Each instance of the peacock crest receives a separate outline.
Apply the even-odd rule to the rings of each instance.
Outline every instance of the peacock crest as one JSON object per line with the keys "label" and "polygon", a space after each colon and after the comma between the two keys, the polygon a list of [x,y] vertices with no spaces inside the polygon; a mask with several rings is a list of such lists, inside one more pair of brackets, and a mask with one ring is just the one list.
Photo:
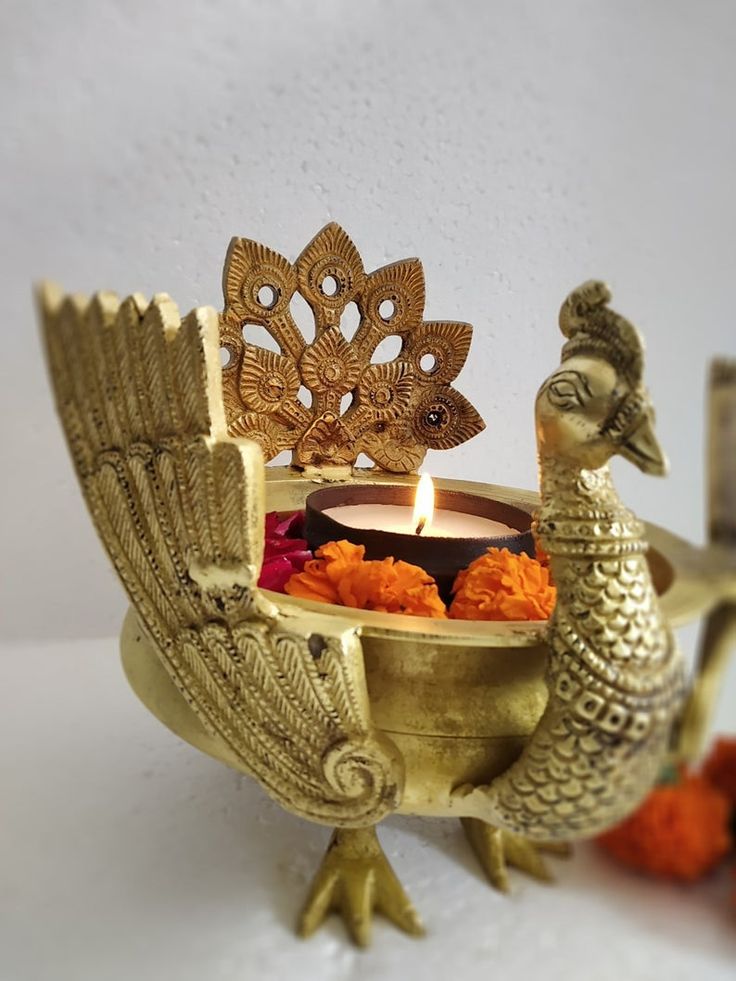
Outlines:
{"label": "peacock crest", "polygon": [[[402,473],[419,468],[428,449],[449,449],[466,441],[485,427],[475,408],[451,384],[465,364],[473,331],[467,323],[424,321],[425,285],[421,261],[408,258],[366,274],[358,249],[339,225],[330,223],[317,234],[293,264],[277,252],[248,239],[234,238],[229,245],[223,276],[224,309],[220,317],[224,401],[229,431],[232,436],[247,436],[260,444],[267,462],[283,450],[292,450],[292,463],[299,467],[353,465],[361,452],[384,470]],[[296,322],[290,305],[297,292],[309,304],[314,320],[314,339],[307,341]],[[341,331],[341,321],[350,302],[356,304],[360,319],[351,340]],[[249,327],[263,327],[278,347],[278,353],[248,340]],[[400,339],[400,349],[393,359],[377,364],[380,344],[392,336]]]}

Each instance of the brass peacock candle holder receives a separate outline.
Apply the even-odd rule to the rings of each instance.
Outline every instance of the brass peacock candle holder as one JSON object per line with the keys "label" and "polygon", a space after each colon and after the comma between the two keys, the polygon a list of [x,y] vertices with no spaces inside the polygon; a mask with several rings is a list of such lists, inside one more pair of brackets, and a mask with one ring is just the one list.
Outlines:
{"label": "brass peacock candle holder", "polygon": [[[702,649],[706,691],[693,686],[680,742],[692,753],[707,722],[736,601],[736,565],[721,521],[718,546],[699,550],[659,527],[642,524],[618,499],[607,465],[616,452],[651,474],[665,471],[644,384],[642,344],[633,325],[610,309],[607,287],[594,281],[570,294],[559,319],[565,339],[560,367],[541,385],[536,404],[541,494],[497,486],[440,480],[440,488],[462,490],[536,513],[535,532],[549,558],[559,597],[550,622],[495,623],[436,620],[327,606],[258,589],[265,512],[301,509],[309,492],[327,483],[413,485],[427,449],[451,449],[484,428],[478,413],[452,385],[467,358],[472,330],[466,323],[424,322],[424,276],[419,260],[406,260],[366,274],[358,251],[343,230],[333,223],[322,230],[294,262],[250,240],[233,239],[224,270],[225,310],[196,309],[182,320],[169,297],[64,296],[51,285],[40,290],[41,317],[57,405],[92,518],[132,603],[121,634],[126,675],[139,697],[163,723],[199,749],[256,779],[286,810],[336,829],[301,916],[300,932],[310,934],[331,909],[340,909],[356,943],[367,943],[374,908],[412,934],[421,923],[379,846],[375,826],[392,812],[459,818],[492,884],[506,889],[508,864],[544,879],[543,852],[562,852],[570,840],[594,834],[626,815],[647,792],[672,744],[684,692],[682,662],[669,628],[712,608],[720,619]],[[298,291],[314,312],[315,337],[307,342],[289,308]],[[401,352],[388,363],[371,363],[388,335],[401,338]],[[341,316],[354,301],[361,319],[350,341],[340,331]],[[249,326],[265,328],[278,346],[278,353],[249,342]],[[291,449],[292,466],[264,468],[266,460]],[[725,479],[716,495],[734,497],[734,482]],[[736,373],[723,364],[732,402]],[[361,452],[375,463],[373,470],[355,467]]]}

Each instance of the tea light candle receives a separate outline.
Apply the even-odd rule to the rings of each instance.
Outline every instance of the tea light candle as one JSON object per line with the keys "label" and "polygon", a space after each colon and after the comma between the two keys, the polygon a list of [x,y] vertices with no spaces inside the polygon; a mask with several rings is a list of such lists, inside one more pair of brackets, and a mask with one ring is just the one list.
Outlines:
{"label": "tea light candle", "polygon": [[[346,527],[357,529],[367,529],[404,534],[416,534],[417,522],[413,520],[413,507],[397,505],[369,503],[360,505],[348,505],[326,508],[323,513]],[[420,533],[423,537],[470,538],[492,538],[518,534],[518,529],[484,516],[447,510],[436,510],[431,521]]]}
{"label": "tea light candle", "polygon": [[341,524],[350,528],[447,538],[492,538],[518,534],[518,530],[504,523],[482,515],[452,510],[435,510],[435,493],[432,478],[427,474],[423,474],[418,482],[413,508],[396,504],[367,503],[363,504],[350,504],[324,509],[323,513]]}
{"label": "tea light candle", "polygon": [[418,484],[415,495],[411,486],[386,484],[337,486],[318,490],[309,495],[306,503],[305,536],[313,550],[328,542],[344,539],[364,546],[367,559],[382,559],[390,556],[419,566],[435,578],[442,594],[448,596],[455,574],[491,547],[508,548],[513,552],[534,555],[530,513],[496,500],[466,492],[440,490],[436,496],[430,478],[425,475]]}

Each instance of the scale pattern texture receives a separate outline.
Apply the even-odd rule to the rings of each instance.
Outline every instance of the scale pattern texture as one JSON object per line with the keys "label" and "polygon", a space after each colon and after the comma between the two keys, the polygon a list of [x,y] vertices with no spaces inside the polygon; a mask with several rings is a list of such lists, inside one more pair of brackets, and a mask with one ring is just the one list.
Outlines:
{"label": "scale pattern texture", "polygon": [[464,813],[532,839],[551,840],[591,836],[622,819],[636,806],[655,781],[669,746],[670,732],[683,695],[682,660],[671,631],[663,618],[647,562],[643,524],[622,504],[613,485],[607,460],[617,451],[636,461],[649,452],[648,472],[660,472],[665,463],[653,453],[653,411],[642,381],[643,347],[635,327],[607,306],[611,294],[602,282],[588,282],[569,296],[560,313],[560,326],[567,339],[560,366],[541,387],[537,400],[537,428],[540,445],[541,506],[535,520],[535,534],[549,558],[558,598],[547,633],[550,655],[547,674],[549,698],[546,710],[518,761],[489,785],[458,789],[455,797]]}

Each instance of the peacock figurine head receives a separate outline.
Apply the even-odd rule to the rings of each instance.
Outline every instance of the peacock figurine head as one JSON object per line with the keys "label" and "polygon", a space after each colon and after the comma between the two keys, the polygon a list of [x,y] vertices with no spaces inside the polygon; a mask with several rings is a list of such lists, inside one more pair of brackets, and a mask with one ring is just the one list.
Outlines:
{"label": "peacock figurine head", "polygon": [[648,474],[663,475],[667,468],[667,461],[654,433],[654,412],[649,395],[642,381],[644,345],[635,327],[607,306],[612,294],[605,283],[590,280],[572,292],[562,305],[559,318],[561,330],[567,340],[563,347],[560,367],[544,382],[537,395],[535,411],[538,446],[541,460],[554,460],[575,469],[595,470],[605,465],[613,455],[619,454]]}

